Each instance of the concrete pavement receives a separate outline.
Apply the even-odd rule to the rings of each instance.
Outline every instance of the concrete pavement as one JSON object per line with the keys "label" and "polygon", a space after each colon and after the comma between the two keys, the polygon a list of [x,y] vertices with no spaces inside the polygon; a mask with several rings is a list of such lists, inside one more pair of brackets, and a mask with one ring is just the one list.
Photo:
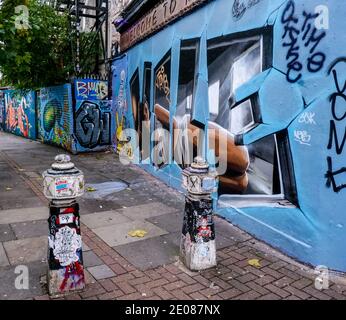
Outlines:
{"label": "concrete pavement", "polygon": [[[343,281],[336,283],[330,282],[328,290],[318,291],[314,285],[316,276],[311,269],[296,262],[264,244],[220,218],[215,218],[218,262],[218,267],[204,272],[189,272],[178,261],[180,236],[183,218],[184,199],[182,194],[168,187],[136,166],[123,166],[113,152],[72,156],[72,161],[84,172],[87,183],[92,185],[96,191],[86,193],[80,201],[84,258],[87,276],[87,288],[83,293],[68,295],[66,299],[279,299],[346,299],[346,286]],[[60,149],[0,132],[0,284],[0,299],[49,299],[45,282],[48,227],[47,221],[48,215],[47,202],[42,193],[42,172],[50,166],[56,154],[64,152]],[[15,288],[16,266],[27,265],[29,272],[29,289],[19,290]],[[148,233],[142,238],[129,237],[128,232],[135,229],[144,229]],[[110,187],[119,187],[118,192],[108,192]],[[250,262],[258,258],[259,266]]]}

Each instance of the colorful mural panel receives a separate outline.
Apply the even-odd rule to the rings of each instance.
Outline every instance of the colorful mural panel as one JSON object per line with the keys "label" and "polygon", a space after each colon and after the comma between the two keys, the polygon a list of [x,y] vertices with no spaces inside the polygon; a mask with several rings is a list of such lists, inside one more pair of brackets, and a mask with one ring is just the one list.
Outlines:
{"label": "colorful mural panel", "polygon": [[35,92],[31,91],[9,90],[4,91],[5,120],[4,129],[9,132],[23,137],[32,139],[36,139],[36,122],[35,99]]}
{"label": "colorful mural panel", "polygon": [[71,151],[71,147],[73,130],[73,112],[72,107],[71,84],[65,84],[65,85],[43,88],[38,91],[37,96],[38,131],[38,138],[44,143],[54,144],[67,150]]}
{"label": "colorful mural panel", "polygon": [[77,100],[74,115],[74,126],[75,128],[73,138],[73,146],[72,148],[74,152],[84,152],[101,150],[111,146],[113,133],[115,127],[112,123],[112,105],[111,101],[81,100]]}
{"label": "colorful mural panel", "polygon": [[2,130],[4,129],[5,117],[5,111],[4,96],[4,92],[0,90],[0,130]]}
{"label": "colorful mural panel", "polygon": [[[123,151],[123,148],[126,144],[127,146],[128,138],[125,133],[125,129],[131,127],[130,120],[132,117],[132,113],[128,107],[127,96],[128,92],[127,75],[127,60],[126,55],[116,58],[112,67],[113,72],[112,75],[113,91],[112,89],[113,97],[113,106],[115,117],[115,122],[114,124],[116,128],[115,134],[113,138],[114,149],[119,153]],[[132,157],[132,149],[126,150],[124,149],[129,156]]]}
{"label": "colorful mural panel", "polygon": [[[344,117],[346,56],[341,53],[345,43],[343,33],[346,23],[342,16],[343,4],[335,0],[263,0],[259,1],[217,0],[211,2],[126,51],[126,84],[131,92],[127,97],[129,125],[138,132],[139,141],[143,141],[142,107],[148,100],[149,108],[145,120],[150,119],[150,163],[143,156],[140,165],[172,186],[180,189],[182,169],[189,165],[195,155],[202,154],[219,173],[219,190],[215,197],[215,210],[219,214],[285,252],[305,262],[346,271],[346,262],[341,244],[346,240],[344,207],[346,203],[345,189],[345,166],[343,162]],[[148,64],[154,66],[149,89],[145,89],[145,71]],[[120,78],[120,69],[114,68],[115,79]],[[144,144],[137,145],[132,146],[143,152]],[[116,84],[113,88],[116,96],[120,88]],[[333,24],[327,23],[329,16],[333,16]]]}
{"label": "colorful mural panel", "polygon": [[75,99],[78,100],[106,100],[108,97],[108,81],[99,80],[91,79],[77,79],[74,81],[75,95]]}

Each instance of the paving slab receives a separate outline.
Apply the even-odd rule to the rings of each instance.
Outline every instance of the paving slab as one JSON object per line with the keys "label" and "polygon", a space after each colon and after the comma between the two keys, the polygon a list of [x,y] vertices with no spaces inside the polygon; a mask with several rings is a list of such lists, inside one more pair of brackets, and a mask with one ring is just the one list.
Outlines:
{"label": "paving slab", "polygon": [[34,196],[35,197],[25,198],[23,199],[19,197],[17,197],[14,199],[9,199],[3,198],[5,199],[0,199],[0,210],[22,209],[24,209],[31,208],[39,206],[44,206],[44,204],[38,197]]}
{"label": "paving slab", "polygon": [[132,220],[131,219],[121,214],[116,211],[112,210],[112,211],[97,212],[97,213],[83,215],[83,217],[82,222],[91,229],[93,229],[107,226],[122,223],[129,222]]}
{"label": "paving slab", "polygon": [[[0,210],[0,224],[6,224],[30,221],[48,219],[49,213],[48,208],[42,206],[40,207],[24,208],[18,209]],[[36,203],[40,200],[36,199]]]}
{"label": "paving slab", "polygon": [[139,220],[146,219],[152,217],[166,214],[175,212],[176,210],[175,208],[169,207],[162,203],[156,202],[150,202],[152,203],[143,204],[126,208],[119,209],[118,212],[119,212],[130,218],[134,220]]}
{"label": "paving slab", "polygon": [[[124,244],[141,241],[150,238],[166,234],[168,232],[150,223],[145,221],[135,220],[135,221],[104,227],[93,229],[94,232],[104,241],[110,246],[113,247]],[[148,233],[142,238],[136,237],[132,237],[128,235],[129,232],[138,229],[144,230]]]}
{"label": "paving slab", "polygon": [[171,213],[154,217],[153,217],[146,219],[148,221],[159,227],[164,229],[168,231],[169,232],[175,232],[180,231],[182,230],[183,222],[183,218],[182,214],[174,212],[175,213]]}
{"label": "paving slab", "polygon": [[47,259],[47,254],[48,236],[41,236],[43,237],[29,238],[19,240],[11,241],[3,243],[8,258],[11,265],[24,264],[30,262],[38,261],[42,261]]}
{"label": "paving slab", "polygon": [[234,226],[226,220],[220,217],[216,216],[215,216],[214,220],[216,233],[220,232],[223,236],[235,241],[240,242],[242,242],[251,239],[251,236],[243,231],[242,231]]}
{"label": "paving slab", "polygon": [[4,242],[14,240],[16,239],[16,237],[10,225],[8,224],[1,224],[0,227],[0,242]]}
{"label": "paving slab", "polygon": [[0,241],[0,267],[8,266],[9,264],[9,262],[5,251],[2,243]]}
{"label": "paving slab", "polygon": [[107,265],[103,264],[103,265],[96,266],[88,268],[87,269],[93,277],[97,280],[99,280],[109,278],[116,276],[116,275]]}
{"label": "paving slab", "polygon": [[[80,215],[92,214],[93,213],[99,212],[110,211],[115,210],[121,208],[121,205],[116,202],[112,201],[96,200],[80,198],[78,201],[80,206]],[[83,221],[83,218],[80,220]]]}
{"label": "paving slab", "polygon": [[92,251],[85,251],[87,252],[83,252],[83,257],[84,267],[92,267],[100,265],[104,264],[103,263],[103,261]]}
{"label": "paving slab", "polygon": [[22,288],[16,288],[15,284],[17,277],[23,275],[23,269],[15,269],[20,267],[16,266],[11,266],[0,268],[0,300],[21,300],[34,298],[35,296],[39,296],[43,295],[45,291],[40,283],[41,276],[47,272],[47,267],[46,263],[38,262],[32,262],[34,263],[25,264],[25,267],[27,267],[28,275],[28,280],[29,287],[28,289]]}
{"label": "paving slab", "polygon": [[17,239],[31,238],[35,237],[44,236],[48,236],[48,224],[47,220],[39,220],[37,221],[32,221],[15,223],[11,224],[12,229],[14,232]]}
{"label": "paving slab", "polygon": [[87,246],[83,241],[82,243],[82,247],[83,253],[91,250],[91,248]]}
{"label": "paving slab", "polygon": [[134,266],[141,270],[145,270],[169,264],[174,262],[178,259],[179,253],[179,247],[171,242],[166,240],[164,237],[157,237],[138,242],[115,247],[114,249],[130,262]]}

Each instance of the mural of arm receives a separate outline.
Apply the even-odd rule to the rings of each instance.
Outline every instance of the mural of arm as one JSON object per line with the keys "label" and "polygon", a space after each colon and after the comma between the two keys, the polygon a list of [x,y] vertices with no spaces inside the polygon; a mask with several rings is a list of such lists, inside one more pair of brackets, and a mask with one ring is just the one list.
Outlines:
{"label": "mural of arm", "polygon": [[[221,138],[225,138],[227,142],[227,150],[226,154],[227,164],[227,170],[225,174],[219,177],[220,185],[223,192],[228,193],[241,193],[245,191],[248,185],[248,176],[246,172],[249,165],[249,156],[246,147],[235,145],[234,138],[232,134],[217,124],[209,121],[208,126],[209,144],[215,146],[216,157],[220,157],[220,149],[219,144]],[[165,129],[169,130],[169,111],[157,104],[154,105],[154,111],[157,118],[162,124]],[[188,127],[187,129],[191,131],[191,136],[194,136],[195,131],[200,129],[188,121]],[[178,125],[176,119],[173,119],[173,129],[178,129]],[[174,144],[176,145],[179,134],[175,133],[174,136]],[[193,146],[197,149],[196,140],[193,141]]]}
{"label": "mural of arm", "polygon": [[[221,158],[219,159],[225,158],[227,162],[227,169],[225,174],[219,176],[220,191],[223,193],[241,193],[245,191],[248,185],[248,178],[247,171],[249,164],[249,156],[246,147],[235,145],[234,138],[231,133],[214,122],[208,121],[208,133],[209,145],[214,146],[215,156]],[[224,156],[220,156],[220,152],[223,152],[223,145],[220,145],[220,140],[225,138],[227,146],[226,153]],[[189,122],[188,128],[192,131],[196,130],[200,129]]]}

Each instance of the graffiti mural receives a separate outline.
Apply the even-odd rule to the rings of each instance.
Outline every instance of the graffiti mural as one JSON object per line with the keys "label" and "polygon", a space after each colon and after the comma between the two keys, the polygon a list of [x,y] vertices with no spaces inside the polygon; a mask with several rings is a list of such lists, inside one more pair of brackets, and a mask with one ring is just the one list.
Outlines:
{"label": "graffiti mural", "polygon": [[108,97],[108,83],[107,81],[91,79],[78,79],[74,81],[75,91],[75,99],[78,100],[106,100]]}
{"label": "graffiti mural", "polygon": [[[131,76],[125,80],[124,86],[132,87],[126,103],[132,106],[126,113],[129,125],[143,135],[140,119],[149,119],[151,131],[150,147],[151,161],[138,164],[174,187],[180,188],[182,171],[199,151],[219,173],[219,189],[215,195],[214,210],[234,223],[299,260],[315,265],[327,265],[331,268],[346,271],[342,244],[346,239],[346,218],[344,214],[346,185],[346,170],[344,160],[344,149],[346,141],[345,120],[345,89],[346,59],[343,53],[346,22],[342,14],[345,4],[335,0],[233,0],[215,0],[170,25],[124,52],[123,61],[128,61],[125,73]],[[145,90],[145,62],[153,65],[150,89]],[[147,117],[141,108],[150,95]],[[114,77],[120,79],[120,69],[114,68]],[[116,96],[119,92],[119,87],[113,87]],[[328,13],[334,24],[329,24]]]}
{"label": "graffiti mural", "polygon": [[71,85],[67,84],[65,85],[39,89],[37,96],[38,131],[38,137],[42,142],[56,145],[70,151],[71,149],[71,145],[73,129],[73,115],[72,106]]}
{"label": "graffiti mural", "polygon": [[94,79],[77,79],[74,83],[75,96],[74,121],[73,145],[72,148],[73,152],[80,152],[97,151],[106,148],[112,144],[112,139],[114,132],[115,124],[112,123],[113,116],[112,109],[112,102],[108,100],[108,82]]}
{"label": "graffiti mural", "polygon": [[4,96],[4,92],[0,90],[0,130],[2,130],[4,129],[5,115],[5,107]]}
{"label": "graffiti mural", "polygon": [[[113,106],[115,117],[115,122],[116,130],[115,135],[113,139],[114,145],[115,150],[119,153],[121,153],[124,147],[128,145],[129,139],[124,133],[125,129],[130,127],[130,121],[129,121],[131,114],[130,110],[128,109],[127,94],[127,60],[126,56],[122,56],[116,59],[112,67],[113,73],[113,80],[112,82],[114,87],[113,94]],[[130,157],[132,157],[132,149],[130,148],[123,151]]]}
{"label": "graffiti mural", "polygon": [[87,101],[77,100],[75,115],[74,114],[75,120],[74,147],[77,152],[95,150],[103,147],[111,145],[112,130],[111,117],[112,119],[111,105],[111,101]]}
{"label": "graffiti mural", "polygon": [[4,129],[9,132],[23,137],[32,139],[36,139],[36,122],[35,99],[35,92],[31,91],[27,92],[16,90],[7,90],[4,92],[5,120]]}
{"label": "graffiti mural", "polygon": [[153,163],[156,168],[160,169],[166,166],[169,161],[170,143],[169,139],[170,123],[170,115],[171,95],[170,91],[171,75],[171,52],[168,52],[157,65],[154,72],[154,112],[155,116],[154,123],[154,150],[152,158]]}

